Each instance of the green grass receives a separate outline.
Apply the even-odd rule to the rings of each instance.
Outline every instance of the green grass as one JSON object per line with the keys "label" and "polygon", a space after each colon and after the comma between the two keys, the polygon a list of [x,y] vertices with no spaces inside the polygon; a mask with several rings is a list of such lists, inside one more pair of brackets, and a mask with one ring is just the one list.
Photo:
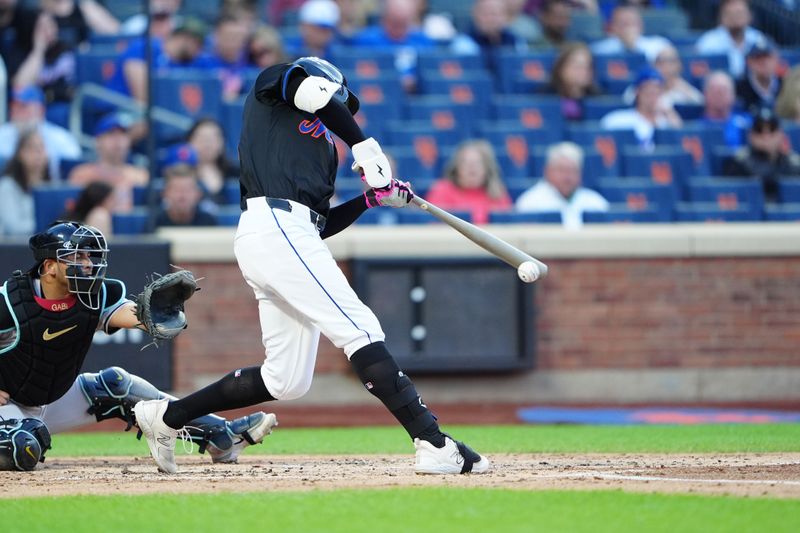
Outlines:
{"label": "green grass", "polygon": [[718,497],[638,494],[606,491],[592,492],[538,492],[503,490],[435,488],[362,491],[355,490],[241,494],[78,497],[0,500],[0,528],[5,533],[46,531],[97,532],[253,531],[351,533],[362,532],[459,532],[502,533],[547,531],[600,533],[625,531],[646,532],[682,532],[768,531],[772,533],[800,531],[800,501]]}
{"label": "green grass", "polygon": [[[453,426],[445,428],[458,438],[465,441],[479,451],[489,453],[581,453],[596,452],[621,453],[654,452],[669,453],[800,452],[800,424],[767,424],[759,425],[634,426]],[[262,445],[248,448],[247,453],[260,454],[350,454],[413,453],[408,437],[400,427],[300,429],[286,429],[279,427]],[[55,435],[52,448],[47,457],[71,456],[144,455],[148,454],[146,444],[134,438],[135,433],[88,433]]]}

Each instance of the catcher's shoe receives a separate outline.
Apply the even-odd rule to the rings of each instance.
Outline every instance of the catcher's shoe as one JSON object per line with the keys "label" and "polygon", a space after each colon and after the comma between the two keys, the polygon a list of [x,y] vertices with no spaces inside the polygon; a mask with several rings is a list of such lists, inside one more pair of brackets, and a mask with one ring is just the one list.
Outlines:
{"label": "catcher's shoe", "polygon": [[489,469],[490,464],[488,459],[475,452],[463,443],[446,436],[443,448],[438,448],[426,440],[414,439],[414,444],[416,451],[415,472],[419,474],[450,474],[483,473]]}
{"label": "catcher's shoe", "polygon": [[133,408],[137,423],[147,441],[151,454],[160,470],[167,473],[177,473],[177,468],[174,452],[179,431],[172,428],[164,423],[163,416],[169,404],[169,399],[140,401]]}
{"label": "catcher's shoe", "polygon": [[212,440],[208,445],[207,450],[214,463],[236,463],[239,455],[247,446],[261,443],[265,437],[271,433],[273,428],[279,424],[274,413],[265,413],[260,411],[225,423],[227,432],[232,441],[232,445],[226,449],[219,449]]}

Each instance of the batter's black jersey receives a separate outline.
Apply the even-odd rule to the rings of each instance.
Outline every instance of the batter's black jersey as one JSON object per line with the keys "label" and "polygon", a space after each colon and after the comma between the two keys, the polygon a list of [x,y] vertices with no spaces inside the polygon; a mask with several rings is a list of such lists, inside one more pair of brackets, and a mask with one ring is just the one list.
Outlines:
{"label": "batter's black jersey", "polygon": [[293,200],[303,204],[323,215],[328,216],[330,199],[333,195],[338,162],[337,152],[331,134],[323,123],[313,114],[298,110],[285,96],[290,71],[296,67],[290,64],[280,64],[268,68],[261,72],[245,101],[242,127],[239,145],[241,198],[243,209],[247,198],[263,196]]}

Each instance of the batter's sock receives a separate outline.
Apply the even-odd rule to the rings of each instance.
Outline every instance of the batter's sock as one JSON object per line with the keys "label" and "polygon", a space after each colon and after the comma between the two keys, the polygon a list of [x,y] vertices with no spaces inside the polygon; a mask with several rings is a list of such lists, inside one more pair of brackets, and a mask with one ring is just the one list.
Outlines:
{"label": "batter's sock", "polygon": [[434,446],[441,447],[445,445],[444,436],[439,428],[436,418],[422,401],[410,379],[401,370],[382,342],[376,342],[357,350],[349,359],[361,381],[370,393],[379,398],[406,430],[412,439],[419,438],[431,442]]}
{"label": "batter's sock", "polygon": [[264,384],[260,371],[260,367],[249,367],[236,370],[228,374],[216,382],[182,399],[171,402],[166,410],[163,418],[165,423],[174,429],[180,429],[189,421],[198,417],[219,411],[247,407],[266,401],[274,400]]}

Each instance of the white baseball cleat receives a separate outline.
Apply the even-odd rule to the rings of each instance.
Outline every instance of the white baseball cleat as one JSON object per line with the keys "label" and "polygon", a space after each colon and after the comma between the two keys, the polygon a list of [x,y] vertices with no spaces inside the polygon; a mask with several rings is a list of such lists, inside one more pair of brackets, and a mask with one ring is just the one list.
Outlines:
{"label": "white baseball cleat", "polygon": [[219,449],[212,441],[208,445],[207,450],[212,459],[212,463],[236,463],[239,455],[247,446],[261,443],[265,437],[271,433],[273,428],[279,424],[274,413],[267,413],[259,412],[226,422],[226,429],[233,443],[228,449]]}
{"label": "white baseball cleat", "polygon": [[466,445],[447,436],[445,436],[445,445],[439,449],[429,442],[418,438],[414,439],[414,444],[416,451],[415,472],[419,474],[448,474],[485,473],[489,468],[490,464],[488,459],[475,452]]}
{"label": "white baseball cleat", "polygon": [[169,399],[141,401],[136,404],[133,409],[138,427],[146,439],[152,456],[161,471],[172,474],[178,472],[174,454],[176,442],[179,432],[164,423],[163,416],[169,404]]}

